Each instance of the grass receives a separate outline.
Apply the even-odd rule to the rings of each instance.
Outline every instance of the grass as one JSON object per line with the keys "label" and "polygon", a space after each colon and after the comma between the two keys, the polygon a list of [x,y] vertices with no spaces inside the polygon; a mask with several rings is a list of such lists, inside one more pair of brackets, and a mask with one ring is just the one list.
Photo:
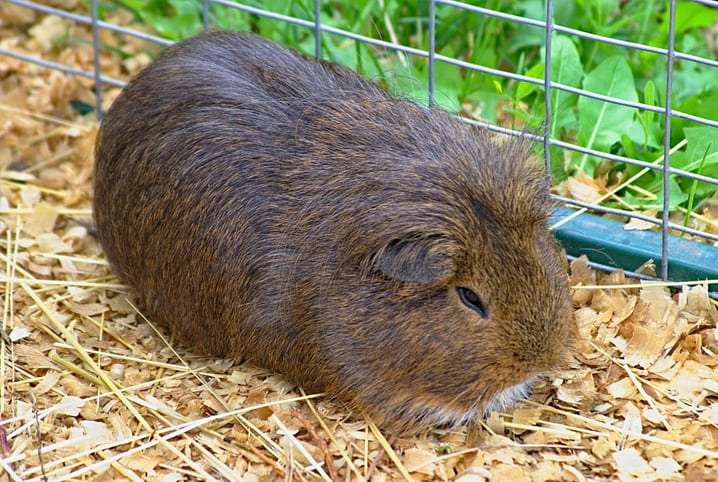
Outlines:
{"label": "grass", "polygon": [[[666,56],[557,33],[552,40],[551,73],[553,82],[659,108],[665,107]],[[664,116],[656,112],[617,105],[554,89],[551,95],[552,114],[548,127],[551,137],[591,149],[649,162],[661,157],[664,138]],[[470,12],[452,6],[436,5],[436,53],[500,71],[510,71],[542,80],[545,66],[545,34],[543,29]],[[453,112],[463,111],[491,122],[540,129],[546,116],[543,87],[530,83],[511,80],[436,62],[436,102]],[[667,2],[655,0],[601,0],[597,2],[554,0],[555,23],[594,34],[666,49],[668,36]],[[321,5],[321,24],[399,44],[428,49],[428,0],[360,0],[352,1],[324,0]],[[407,97],[426,102],[428,82],[427,59],[378,49],[324,32],[322,39],[322,57],[349,67]],[[140,22],[150,25],[166,38],[179,41],[202,31],[202,4],[200,0],[115,0],[102,4],[102,10],[128,8]],[[718,68],[694,62],[675,60],[671,98],[673,109],[718,122]],[[717,130],[676,117],[671,122],[670,145],[686,140],[686,147],[670,157],[671,167],[718,178],[718,143],[711,142]],[[311,54],[315,53],[313,30],[213,4],[210,9],[212,28],[248,30]],[[700,4],[679,0],[676,13],[676,50],[707,59],[715,58],[705,28],[718,22],[718,11]],[[550,165],[556,183],[581,171],[617,184],[641,171],[640,167],[619,163],[606,163],[599,157],[552,148]],[[624,204],[635,210],[662,209],[662,172],[650,170],[635,181],[635,189],[619,192]],[[714,194],[717,186],[675,175],[671,180],[670,210],[693,209]],[[314,0],[249,0],[246,5],[313,22]],[[545,0],[466,2],[509,14],[537,20],[545,20]]]}

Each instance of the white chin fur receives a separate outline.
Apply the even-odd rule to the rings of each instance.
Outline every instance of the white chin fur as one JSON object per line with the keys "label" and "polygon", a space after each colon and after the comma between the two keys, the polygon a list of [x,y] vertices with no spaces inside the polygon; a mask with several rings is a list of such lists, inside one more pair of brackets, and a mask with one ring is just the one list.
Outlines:
{"label": "white chin fur", "polygon": [[502,411],[514,405],[516,401],[529,397],[530,389],[535,379],[535,377],[522,383],[511,386],[498,393],[495,397],[484,406],[483,415],[486,416],[495,411]]}
{"label": "white chin fur", "polygon": [[421,414],[419,418],[433,426],[447,425],[454,426],[464,425],[479,418],[479,416],[487,416],[493,411],[502,411],[514,405],[516,401],[526,398],[529,395],[531,386],[537,377],[534,377],[522,383],[515,385],[509,387],[500,392],[481,409],[480,407],[475,407],[464,413],[456,413],[442,408],[428,409]]}

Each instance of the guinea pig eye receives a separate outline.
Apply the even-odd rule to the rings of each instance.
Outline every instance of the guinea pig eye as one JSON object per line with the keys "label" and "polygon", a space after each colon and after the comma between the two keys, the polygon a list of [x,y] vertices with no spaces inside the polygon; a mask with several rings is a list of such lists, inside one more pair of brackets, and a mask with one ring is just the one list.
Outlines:
{"label": "guinea pig eye", "polygon": [[475,292],[468,288],[462,287],[457,287],[457,292],[462,303],[471,309],[477,312],[481,317],[486,318],[488,314],[479,296]]}

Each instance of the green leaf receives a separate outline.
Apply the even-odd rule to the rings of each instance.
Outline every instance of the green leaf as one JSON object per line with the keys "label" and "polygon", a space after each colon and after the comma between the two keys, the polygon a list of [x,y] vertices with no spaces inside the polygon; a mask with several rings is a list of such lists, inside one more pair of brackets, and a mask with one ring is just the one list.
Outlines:
{"label": "green leaf", "polygon": [[[712,120],[718,121],[718,105],[716,101],[718,98],[718,88],[714,88],[706,91],[694,91],[697,93],[689,97],[684,101],[675,107],[678,111],[685,112]],[[671,124],[671,130],[678,134],[689,129],[691,129],[686,126],[695,125],[693,121],[686,120],[678,117],[673,117]],[[712,128],[715,136],[716,129]],[[718,77],[715,72],[714,76]]]}
{"label": "green leaf", "polygon": [[[572,87],[579,87],[583,76],[583,70],[577,49],[569,38],[561,35],[556,35],[552,42],[551,71],[551,81]],[[577,95],[554,88],[551,92],[551,119],[550,132],[551,136],[557,137],[561,129],[571,129],[575,120],[574,111]]]}
{"label": "green leaf", "polygon": [[[517,82],[516,99],[520,100],[535,92],[541,86],[540,85],[527,82]],[[544,62],[532,66],[524,75],[531,78],[539,79],[543,79],[544,66]]]}
{"label": "green leaf", "polygon": [[[655,112],[637,110],[636,113],[637,120],[630,132],[631,139],[635,142],[641,143],[644,148],[649,148],[660,149],[663,137],[663,130],[662,119],[657,118]],[[653,80],[648,80],[644,86],[643,95],[643,103],[652,106],[659,106],[657,95],[656,86]]]}
{"label": "green leaf", "polygon": [[624,133],[621,137],[621,142],[624,147],[627,156],[631,158],[636,158],[636,150],[634,145],[629,136]]}
{"label": "green leaf", "polygon": [[[718,177],[718,137],[716,137],[716,128],[705,126],[684,129],[687,145],[685,153],[685,161],[680,166],[676,166],[673,161],[673,157],[671,157],[671,165],[693,173],[697,173],[701,170],[701,174],[712,177]],[[715,185],[711,188],[715,191]]]}
{"label": "green leaf", "polygon": [[[669,209],[674,210],[689,199],[689,194],[683,192],[680,186],[672,176],[669,180]],[[663,203],[664,197],[662,189],[658,189],[656,201],[647,201],[639,202],[639,207],[644,210],[655,209],[659,211],[663,211]]]}
{"label": "green leaf", "polygon": [[[710,7],[696,3],[683,1],[677,3],[676,10],[676,17],[675,32],[677,35],[692,29],[707,27],[713,24],[718,17],[718,12],[716,12],[715,7]],[[666,20],[664,24],[667,34],[668,24],[668,17],[666,14]]]}
{"label": "green leaf", "polygon": [[168,2],[170,7],[164,17],[159,17],[155,18],[155,25],[159,32],[164,36],[173,40],[179,40],[191,37],[196,35],[202,30],[201,11],[201,4],[192,0],[171,0]]}
{"label": "green leaf", "polygon": [[[614,144],[620,141],[621,135],[625,133],[631,128],[634,117],[634,109],[632,108],[581,96],[578,102],[579,118],[579,144],[588,148],[607,150]],[[636,102],[638,98],[632,73],[627,62],[623,57],[614,56],[608,58],[584,78],[583,89],[615,98]],[[590,174],[594,166],[589,164],[589,156],[583,156],[578,167]]]}
{"label": "green leaf", "polygon": [[[718,141],[715,137],[715,129],[711,127],[698,127],[685,129],[687,148],[683,151],[679,151],[671,155],[670,160],[671,167],[702,175],[709,177],[718,178]],[[712,195],[716,190],[716,185],[704,182],[698,182],[686,177],[678,177],[677,181],[685,192],[692,194],[696,205]]]}
{"label": "green leaf", "polygon": [[[656,106],[656,89],[655,84],[652,80],[648,80],[648,81],[644,87],[644,104],[652,106]],[[651,111],[647,111],[643,114],[644,118],[644,122],[649,126],[653,121],[656,113]]]}
{"label": "green leaf", "polygon": [[[714,8],[688,1],[682,1],[677,3],[676,8],[676,13],[675,28],[676,40],[680,41],[682,34],[689,32],[694,29],[707,27],[713,24],[718,17],[718,13]],[[662,17],[662,21],[659,26],[657,36],[651,40],[650,45],[664,48],[668,45],[669,16],[667,10]]]}
{"label": "green leaf", "polygon": [[[687,227],[690,220],[690,216],[693,211],[695,204],[696,195],[698,191],[699,181],[693,180],[690,184],[689,194],[689,198],[687,203],[686,212],[684,218],[683,226]],[[700,164],[697,171],[697,174],[703,174],[703,170],[707,156],[708,152],[713,144],[714,143],[710,143],[706,148]]]}

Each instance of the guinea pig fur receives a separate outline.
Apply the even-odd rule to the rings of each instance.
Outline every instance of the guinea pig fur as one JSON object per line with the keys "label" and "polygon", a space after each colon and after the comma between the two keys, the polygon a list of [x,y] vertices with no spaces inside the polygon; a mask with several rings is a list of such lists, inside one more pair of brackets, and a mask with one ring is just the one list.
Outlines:
{"label": "guinea pig fur", "polygon": [[563,252],[546,225],[551,204],[544,170],[522,139],[500,140],[438,108],[428,108],[392,96],[377,85],[344,68],[313,59],[252,34],[216,31],[176,44],[163,53],[125,87],[104,118],[97,138],[94,207],[96,230],[112,269],[130,288],[150,319],[168,328],[174,337],[204,354],[242,358],[282,373],[309,391],[325,391],[388,428],[400,431],[472,421],[525,395],[531,382],[566,360],[575,331]]}

